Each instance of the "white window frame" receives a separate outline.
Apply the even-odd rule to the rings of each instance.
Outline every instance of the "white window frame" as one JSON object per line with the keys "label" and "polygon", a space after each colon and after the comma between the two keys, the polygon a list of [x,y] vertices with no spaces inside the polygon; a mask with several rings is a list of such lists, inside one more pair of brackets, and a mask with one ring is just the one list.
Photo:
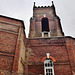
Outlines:
{"label": "white window frame", "polygon": [[[49,58],[50,59],[46,59],[44,62],[44,75],[46,75],[47,71],[46,73],[46,69],[52,69],[52,74],[54,75],[54,70],[53,61]],[[45,66],[46,62],[47,64],[51,61],[52,62],[52,66]]]}

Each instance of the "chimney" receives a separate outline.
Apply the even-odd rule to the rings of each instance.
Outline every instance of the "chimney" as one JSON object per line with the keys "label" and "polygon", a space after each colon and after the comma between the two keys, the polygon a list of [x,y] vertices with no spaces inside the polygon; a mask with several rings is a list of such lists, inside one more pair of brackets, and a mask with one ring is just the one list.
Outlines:
{"label": "chimney", "polygon": [[50,55],[50,53],[46,53],[47,57],[48,59]]}

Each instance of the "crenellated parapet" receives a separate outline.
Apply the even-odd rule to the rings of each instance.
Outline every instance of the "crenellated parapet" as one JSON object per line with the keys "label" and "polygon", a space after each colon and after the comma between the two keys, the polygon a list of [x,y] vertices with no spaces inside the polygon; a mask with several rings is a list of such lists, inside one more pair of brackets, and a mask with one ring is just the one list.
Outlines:
{"label": "crenellated parapet", "polygon": [[39,37],[43,37],[41,38],[48,37],[53,37],[54,36],[55,37],[60,36],[64,36],[64,34],[62,30],[60,19],[56,14],[55,7],[54,3],[53,2],[52,0],[52,5],[50,6],[36,6],[34,1],[33,11],[33,15],[30,20],[30,31],[29,36],[30,38]]}

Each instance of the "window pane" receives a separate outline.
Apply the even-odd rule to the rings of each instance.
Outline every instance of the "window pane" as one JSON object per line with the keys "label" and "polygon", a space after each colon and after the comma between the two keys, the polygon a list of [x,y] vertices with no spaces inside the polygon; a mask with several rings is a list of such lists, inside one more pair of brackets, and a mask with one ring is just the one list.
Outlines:
{"label": "window pane", "polygon": [[49,73],[50,69],[46,69],[46,73]]}
{"label": "window pane", "polygon": [[51,72],[50,71],[50,69],[47,69],[47,73]]}
{"label": "window pane", "polygon": [[53,65],[51,60],[49,63],[49,67],[50,65],[52,68]]}
{"label": "window pane", "polygon": [[51,62],[51,68],[53,66]]}
{"label": "window pane", "polygon": [[46,31],[49,32],[49,25],[48,18],[43,18],[42,21],[42,32]]}
{"label": "window pane", "polygon": [[50,71],[51,73],[51,68]]}
{"label": "window pane", "polygon": [[47,70],[46,68],[46,72],[47,74]]}
{"label": "window pane", "polygon": [[50,64],[49,62],[49,66],[50,68]]}
{"label": "window pane", "polygon": [[50,68],[49,71],[50,73]]}
{"label": "window pane", "polygon": [[48,75],[48,73],[45,74]]}
{"label": "window pane", "polygon": [[48,64],[48,68],[50,66],[49,62]]}
{"label": "window pane", "polygon": [[47,67],[47,63],[45,63],[45,67]]}
{"label": "window pane", "polygon": [[52,68],[51,71],[52,73]]}
{"label": "window pane", "polygon": [[51,64],[52,67],[52,62],[50,62]]}
{"label": "window pane", "polygon": [[53,73],[50,74],[53,75]]}

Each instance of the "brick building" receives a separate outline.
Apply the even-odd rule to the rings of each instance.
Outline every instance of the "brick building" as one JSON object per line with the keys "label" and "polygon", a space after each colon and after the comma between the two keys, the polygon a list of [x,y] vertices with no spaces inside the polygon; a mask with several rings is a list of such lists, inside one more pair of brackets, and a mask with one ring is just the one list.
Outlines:
{"label": "brick building", "polygon": [[[27,68],[26,67],[28,75],[69,75],[73,75],[75,71],[75,53],[74,55],[75,51],[75,39],[69,36],[64,36],[64,34],[62,30],[60,19],[57,15],[55,10],[55,6],[53,2],[52,1],[52,5],[50,6],[41,6],[41,7],[39,6],[37,7],[34,2],[33,13],[33,17],[31,17],[30,22],[30,29],[29,38],[27,39],[26,46],[27,49],[26,49]],[[46,53],[50,53],[50,59],[54,62],[53,64],[54,72],[55,73],[51,74],[51,72],[49,72],[45,74],[44,72],[45,70],[44,71],[45,65],[44,67],[44,62],[46,59]]]}
{"label": "brick building", "polygon": [[[0,16],[0,75],[74,75],[75,73],[75,53],[75,39],[69,36],[65,36],[62,30],[60,19],[57,15],[55,9],[55,7],[53,1],[51,6],[39,6],[37,7],[34,1],[33,12],[33,17],[30,18],[30,29],[29,36],[27,39],[25,36],[25,29],[23,21],[16,19],[8,17],[2,16]],[[47,53],[47,57],[46,55]]]}
{"label": "brick building", "polygon": [[17,72],[19,74],[23,74],[25,72],[24,69],[25,71],[24,67],[25,53],[25,42],[24,42],[26,39],[24,31],[24,25],[23,21],[15,19],[9,17],[1,16],[0,14],[0,75],[17,75]]}

